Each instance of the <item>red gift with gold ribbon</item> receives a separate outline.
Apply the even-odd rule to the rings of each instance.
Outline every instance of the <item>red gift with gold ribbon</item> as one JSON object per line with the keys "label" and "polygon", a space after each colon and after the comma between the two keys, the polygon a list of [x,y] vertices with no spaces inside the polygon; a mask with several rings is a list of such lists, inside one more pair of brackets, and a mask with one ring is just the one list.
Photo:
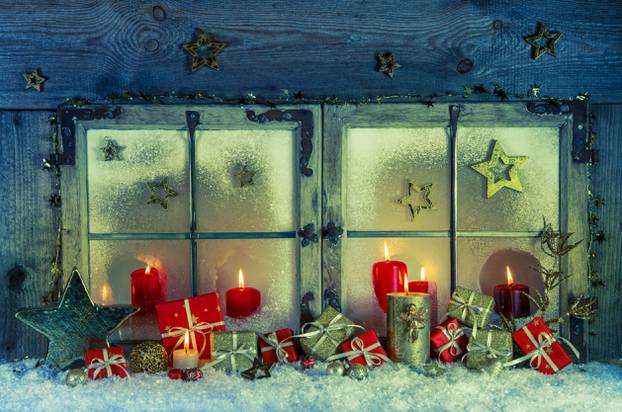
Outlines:
{"label": "red gift with gold ribbon", "polygon": [[293,340],[293,330],[289,328],[284,328],[274,332],[258,335],[258,342],[261,358],[264,364],[268,364],[294,362],[299,360],[299,356]]}
{"label": "red gift with gold ribbon", "polygon": [[466,351],[469,339],[464,330],[456,319],[449,317],[439,325],[431,330],[430,341],[431,356],[445,363],[452,363],[459,359]]}
{"label": "red gift with gold ribbon", "polygon": [[118,346],[111,346],[111,347],[100,349],[92,349],[87,351],[85,355],[85,364],[87,368],[88,377],[94,380],[115,376],[118,376],[122,378],[126,378],[130,375],[127,370],[127,363],[124,354],[123,348]]}

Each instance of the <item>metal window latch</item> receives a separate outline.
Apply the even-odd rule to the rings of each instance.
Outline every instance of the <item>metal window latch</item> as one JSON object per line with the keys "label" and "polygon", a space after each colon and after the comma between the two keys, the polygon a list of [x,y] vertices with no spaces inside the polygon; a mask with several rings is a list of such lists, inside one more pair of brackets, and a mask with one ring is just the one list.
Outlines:
{"label": "metal window latch", "polygon": [[322,237],[327,239],[333,245],[337,245],[343,234],[343,229],[341,226],[337,226],[332,220],[327,225],[322,232]]}
{"label": "metal window latch", "polygon": [[303,248],[304,247],[308,246],[311,242],[316,243],[320,240],[317,233],[316,234],[315,225],[312,223],[306,225],[301,229],[297,231],[298,236],[302,238],[301,244]]}

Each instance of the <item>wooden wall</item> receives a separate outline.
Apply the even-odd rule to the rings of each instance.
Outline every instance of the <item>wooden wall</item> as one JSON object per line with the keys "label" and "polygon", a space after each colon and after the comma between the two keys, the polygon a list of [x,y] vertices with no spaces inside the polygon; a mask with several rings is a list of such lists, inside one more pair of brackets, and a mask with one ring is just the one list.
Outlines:
{"label": "wooden wall", "polygon": [[[70,96],[98,99],[127,90],[152,94],[200,91],[233,99],[251,93],[263,98],[281,98],[301,90],[307,97],[333,96],[358,98],[378,95],[409,94],[429,95],[461,90],[466,86],[498,82],[511,93],[525,94],[533,82],[541,85],[543,95],[570,97],[585,91],[591,94],[599,118],[601,162],[595,169],[594,184],[606,199],[600,222],[608,237],[597,260],[600,273],[609,286],[595,290],[601,304],[601,316],[592,326],[590,341],[593,359],[622,357],[620,304],[621,272],[620,215],[622,154],[619,147],[622,106],[603,103],[622,103],[622,3],[597,0],[443,0],[433,1],[395,0],[373,1],[219,1],[35,0],[19,2],[0,0],[0,147],[2,196],[0,200],[0,278],[0,359],[43,354],[45,340],[17,323],[13,316],[17,307],[40,304],[47,287],[49,264],[53,254],[53,212],[46,201],[52,190],[52,174],[41,170],[41,161],[50,151],[48,113]],[[191,74],[188,57],[180,45],[190,40],[199,26],[229,44],[220,57],[221,72],[204,69]],[[536,61],[530,60],[530,49],[522,37],[532,33],[538,20],[553,30],[562,32],[557,57],[545,56]],[[375,72],[375,53],[392,50],[401,66],[393,80]],[[43,93],[25,89],[22,74],[38,68],[49,78]],[[18,265],[26,267],[26,277],[10,269]]]}

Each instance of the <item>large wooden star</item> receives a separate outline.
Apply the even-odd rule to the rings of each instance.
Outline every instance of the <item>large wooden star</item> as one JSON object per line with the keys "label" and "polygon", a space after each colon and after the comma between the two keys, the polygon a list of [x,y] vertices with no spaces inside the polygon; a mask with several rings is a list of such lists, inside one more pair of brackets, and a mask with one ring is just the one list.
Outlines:
{"label": "large wooden star", "polygon": [[[211,34],[206,33],[202,30],[198,30],[198,35],[194,41],[181,45],[189,54],[192,58],[191,68],[193,72],[205,66],[206,66],[213,70],[219,70],[220,68],[217,58],[218,54],[227,46],[225,42],[219,42],[214,39]],[[207,55],[201,55],[201,49],[203,48],[207,49]]]}
{"label": "large wooden star", "polygon": [[433,204],[430,198],[432,183],[421,186],[416,185],[413,181],[408,181],[408,194],[405,196],[397,200],[397,202],[409,208],[411,219],[414,220],[417,215],[424,209],[433,209]]}
{"label": "large wooden star", "polygon": [[69,366],[72,362],[82,359],[92,340],[104,340],[127,319],[140,309],[126,305],[102,306],[94,304],[87,291],[79,272],[74,269],[64,290],[61,300],[57,307],[31,308],[21,310],[16,313],[17,318],[45,336],[49,339],[48,351],[46,361],[51,366],[62,368]]}
{"label": "large wooden star", "polygon": [[[561,32],[552,32],[547,29],[542,22],[538,22],[536,28],[536,33],[525,37],[525,41],[532,46],[532,59],[537,59],[547,52],[549,54],[557,58],[556,43],[561,36]],[[544,37],[546,41],[544,45],[541,42]]]}
{"label": "large wooden star", "polygon": [[[519,178],[518,171],[529,158],[525,156],[508,156],[503,149],[501,145],[498,141],[494,141],[493,149],[489,159],[471,166],[471,168],[487,178],[487,190],[486,197],[489,198],[496,194],[501,188],[505,187],[522,193],[523,188]],[[494,170],[500,163],[504,166],[509,166],[507,173],[507,178],[498,179]]]}

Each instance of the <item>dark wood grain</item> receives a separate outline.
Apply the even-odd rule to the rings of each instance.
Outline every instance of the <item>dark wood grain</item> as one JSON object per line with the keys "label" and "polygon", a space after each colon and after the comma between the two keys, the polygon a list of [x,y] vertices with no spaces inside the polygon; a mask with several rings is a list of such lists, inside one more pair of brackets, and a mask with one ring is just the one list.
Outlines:
{"label": "dark wood grain", "polygon": [[[203,90],[216,95],[234,98],[250,92],[265,98],[281,97],[302,90],[306,96],[329,96],[352,97],[412,93],[426,95],[462,90],[465,85],[500,83],[512,93],[526,93],[531,83],[540,83],[544,95],[569,97],[586,90],[598,101],[621,101],[622,95],[619,80],[622,74],[622,3],[593,0],[464,1],[442,0],[432,2],[393,0],[379,2],[357,1],[247,1],[243,2],[203,1],[130,1],[120,0],[80,2],[39,0],[27,2],[3,2],[0,13],[0,105],[5,108],[53,107],[67,97],[79,96],[96,99],[127,90],[152,94]],[[189,58],[180,45],[191,40],[194,30],[199,27],[214,33],[217,38],[229,44],[219,57],[221,68],[219,72],[203,69],[191,74]],[[535,61],[530,58],[530,47],[522,38],[533,32],[537,21],[542,21],[552,30],[561,32],[557,58],[547,55]],[[376,71],[376,52],[392,51],[402,66],[392,80]],[[42,93],[25,89],[22,74],[39,67],[49,79]]]}
{"label": "dark wood grain", "polygon": [[0,199],[0,277],[0,359],[15,359],[26,355],[40,356],[45,353],[46,341],[44,337],[15,319],[15,312],[18,308],[43,305],[42,297],[48,289],[50,262],[54,254],[54,244],[53,211],[47,201],[52,189],[52,173],[41,169],[42,160],[50,151],[48,112],[43,111],[25,112],[0,112],[0,157],[4,165],[0,168],[0,181],[2,185],[2,195]]}
{"label": "dark wood grain", "polygon": [[620,299],[622,295],[622,137],[622,105],[596,105],[591,106],[596,116],[596,129],[598,133],[597,148],[600,152],[600,160],[593,168],[592,180],[594,193],[604,197],[606,203],[596,211],[599,217],[599,226],[605,233],[606,241],[600,244],[596,241],[594,249],[598,253],[594,263],[594,268],[605,283],[605,287],[594,287],[593,294],[598,298],[599,310],[598,317],[590,326],[590,358],[595,360],[618,359],[622,357],[622,304]]}

